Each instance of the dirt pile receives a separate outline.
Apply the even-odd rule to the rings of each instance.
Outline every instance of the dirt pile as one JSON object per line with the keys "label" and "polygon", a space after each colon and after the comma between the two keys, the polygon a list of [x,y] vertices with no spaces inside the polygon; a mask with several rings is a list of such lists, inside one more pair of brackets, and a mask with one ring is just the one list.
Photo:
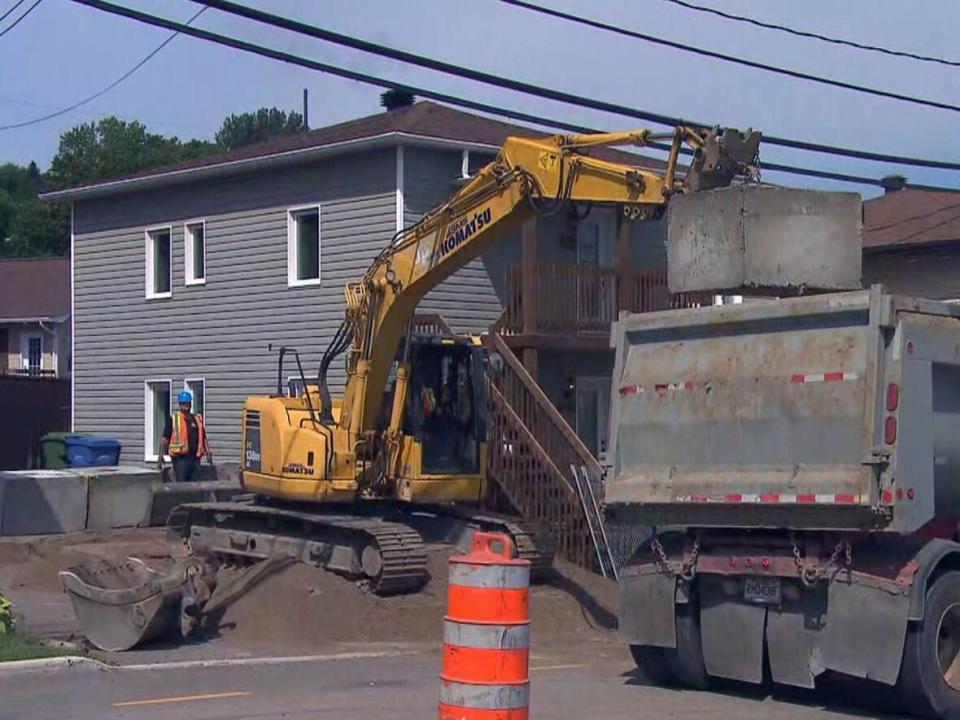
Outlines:
{"label": "dirt pile", "polygon": [[[447,590],[448,558],[454,551],[447,548],[431,548],[427,554],[431,580],[420,593],[391,597],[379,597],[362,591],[355,584],[336,575],[304,564],[297,564],[286,567],[253,588],[226,609],[213,632],[231,641],[252,647],[283,648],[285,652],[309,653],[334,644],[355,643],[422,643],[438,647],[441,642]],[[557,571],[549,584],[535,585],[531,593],[532,631],[538,645],[574,645],[586,642],[611,642],[614,638],[616,585],[575,567],[559,562]]]}

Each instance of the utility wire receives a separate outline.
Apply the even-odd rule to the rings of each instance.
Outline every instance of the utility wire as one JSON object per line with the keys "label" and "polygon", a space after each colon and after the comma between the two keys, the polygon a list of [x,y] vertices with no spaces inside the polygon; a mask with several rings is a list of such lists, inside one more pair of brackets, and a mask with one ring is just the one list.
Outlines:
{"label": "utility wire", "polygon": [[[81,100],[66,108],[26,121],[5,125],[0,125],[0,131],[25,127],[43,122],[70,112],[104,95],[128,78],[149,61],[169,44],[173,39],[179,35],[179,31],[174,31],[161,43],[153,50],[130,69],[103,89]],[[203,7],[186,21],[185,25],[189,26],[203,13],[208,9]]]}
{"label": "utility wire", "polygon": [[934,56],[929,56],[833,37],[776,24],[764,22],[753,18],[728,13],[718,9],[698,5],[682,0],[660,0],[688,9],[717,16],[726,19],[780,32],[842,46],[884,54],[890,56],[905,58],[956,67],[960,67],[960,62]]}
{"label": "utility wire", "polygon": [[904,242],[924,233],[932,231],[949,224],[960,220],[960,212],[932,226],[920,229],[903,237],[899,238],[888,245],[895,245]]}
{"label": "utility wire", "polygon": [[[706,128],[712,124],[687,120],[584,97],[507,78],[444,62],[323,29],[225,0],[192,0],[207,6],[272,26],[395,60],[462,78],[546,99],[672,127],[682,125]],[[866,160],[943,169],[960,170],[960,163],[915,158],[826,145],[764,134],[764,142],[768,144]],[[505,2],[516,2],[516,0],[501,0]]]}
{"label": "utility wire", "polygon": [[[294,55],[209,31],[185,25],[177,22],[99,0],[71,0],[77,3],[154,26],[175,30],[183,34],[267,58],[387,89],[397,89],[456,106],[573,132],[595,132],[594,129],[470,100],[447,94],[346,69]],[[882,181],[876,178],[842,175],[834,173],[790,166],[764,164],[767,169],[810,176],[836,179],[868,185],[882,186]],[[909,187],[950,191],[948,188],[908,184]],[[668,145],[652,144],[654,149],[669,150]]]}
{"label": "utility wire", "polygon": [[0,24],[10,15],[21,5],[26,1],[24,0],[18,0],[2,15],[0,15]]}
{"label": "utility wire", "polygon": [[[36,0],[22,15],[15,20],[6,28],[0,31],[0,38],[12,30],[32,12],[43,0]],[[13,8],[4,15],[4,17],[14,10]],[[13,7],[17,7],[19,3]]]}
{"label": "utility wire", "polygon": [[538,5],[521,0],[500,0],[502,3],[526,9],[534,12],[655,44],[694,54],[794,78],[870,95],[892,99],[918,105],[956,112],[960,112],[960,105],[957,105],[860,85],[759,62],[665,39],[612,25],[569,13]]}
{"label": "utility wire", "polygon": [[906,224],[916,221],[927,219],[946,211],[954,209],[960,208],[960,202],[943,206],[939,208],[922,213],[883,225],[864,225],[864,229],[873,232],[891,229]]}

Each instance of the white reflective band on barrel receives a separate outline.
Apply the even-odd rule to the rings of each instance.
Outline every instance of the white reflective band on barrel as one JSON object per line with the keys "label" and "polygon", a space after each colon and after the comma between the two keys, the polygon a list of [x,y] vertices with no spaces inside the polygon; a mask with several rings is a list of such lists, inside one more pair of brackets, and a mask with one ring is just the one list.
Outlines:
{"label": "white reflective band on barrel", "polygon": [[510,685],[480,685],[445,681],[441,683],[440,702],[446,705],[476,709],[505,709],[526,708],[529,704],[529,683]]}
{"label": "white reflective band on barrel", "polygon": [[528,588],[529,584],[529,565],[477,565],[466,563],[450,563],[449,585],[454,585],[479,588],[512,589]]}
{"label": "white reflective band on barrel", "polygon": [[447,620],[444,624],[444,642],[449,645],[468,648],[505,650],[525,648],[529,647],[530,631],[528,624],[516,625],[478,624],[463,623]]}

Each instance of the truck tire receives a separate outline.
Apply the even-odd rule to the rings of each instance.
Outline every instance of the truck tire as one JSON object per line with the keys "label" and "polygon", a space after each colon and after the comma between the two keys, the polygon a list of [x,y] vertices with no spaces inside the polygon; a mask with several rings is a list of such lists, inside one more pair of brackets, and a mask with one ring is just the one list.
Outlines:
{"label": "truck tire", "polygon": [[665,656],[665,650],[659,647],[642,645],[630,645],[630,651],[638,669],[644,676],[648,680],[655,685],[662,686],[670,685],[675,679],[670,665]]}
{"label": "truck tire", "polygon": [[705,669],[700,630],[699,603],[694,593],[687,603],[676,606],[676,631],[677,645],[676,649],[665,649],[664,654],[671,671],[678,683],[694,689],[705,690],[711,686],[711,678]]}
{"label": "truck tire", "polygon": [[903,658],[897,689],[903,703],[911,713],[949,720],[960,720],[960,572],[952,571],[939,576],[926,593],[923,621],[909,625],[905,641]]}

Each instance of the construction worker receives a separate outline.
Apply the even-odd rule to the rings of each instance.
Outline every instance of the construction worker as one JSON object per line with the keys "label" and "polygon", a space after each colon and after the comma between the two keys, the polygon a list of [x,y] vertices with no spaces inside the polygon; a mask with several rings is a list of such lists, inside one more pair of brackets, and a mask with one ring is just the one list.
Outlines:
{"label": "construction worker", "polygon": [[211,466],[213,462],[212,454],[209,447],[202,414],[192,414],[192,394],[183,390],[178,396],[179,412],[173,414],[167,418],[158,456],[158,466],[162,471],[164,464],[164,458],[168,453],[171,457],[175,475],[178,481],[189,482],[197,478],[200,468],[200,459],[206,455]]}

